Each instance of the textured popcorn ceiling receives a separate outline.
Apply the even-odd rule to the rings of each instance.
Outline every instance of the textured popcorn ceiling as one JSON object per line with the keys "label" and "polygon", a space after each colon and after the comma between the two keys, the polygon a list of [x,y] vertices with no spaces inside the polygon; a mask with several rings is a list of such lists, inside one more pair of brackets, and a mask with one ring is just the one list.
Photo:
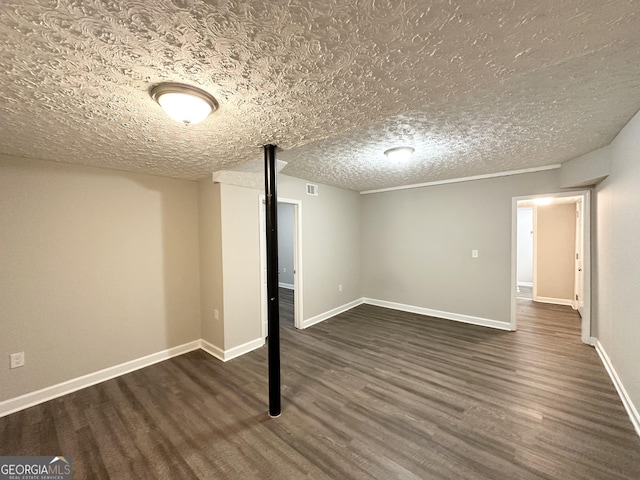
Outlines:
{"label": "textured popcorn ceiling", "polygon": [[[555,1],[490,1],[278,0],[243,2],[219,0],[1,0],[0,13],[0,153],[192,179],[203,178],[218,170],[254,170],[260,166],[263,143],[280,145],[279,158],[288,162],[282,173],[360,191],[560,163],[609,143],[640,106],[640,4],[631,0]],[[200,86],[218,98],[220,109],[200,125],[185,127],[168,119],[147,93],[152,84],[172,80]],[[416,147],[412,161],[392,166],[383,155],[384,149],[404,144]]]}

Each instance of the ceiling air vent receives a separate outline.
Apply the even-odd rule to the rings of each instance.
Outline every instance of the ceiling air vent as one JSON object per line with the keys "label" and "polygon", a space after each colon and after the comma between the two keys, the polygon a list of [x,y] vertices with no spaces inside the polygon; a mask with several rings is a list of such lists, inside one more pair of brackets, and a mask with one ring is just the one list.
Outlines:
{"label": "ceiling air vent", "polygon": [[306,191],[307,195],[318,196],[318,185],[307,183],[306,186]]}

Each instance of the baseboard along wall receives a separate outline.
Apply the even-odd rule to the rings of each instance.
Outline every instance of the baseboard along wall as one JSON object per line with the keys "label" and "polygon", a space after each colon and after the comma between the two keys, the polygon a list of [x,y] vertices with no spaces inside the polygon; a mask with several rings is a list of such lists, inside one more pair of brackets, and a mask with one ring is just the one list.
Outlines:
{"label": "baseboard along wall", "polygon": [[640,436],[640,415],[636,407],[628,394],[611,361],[603,346],[597,338],[593,338],[593,343],[598,354],[617,391],[626,410],[638,436]]}
{"label": "baseboard along wall", "polygon": [[554,304],[559,305],[569,306],[573,307],[575,302],[570,299],[565,299],[549,297],[544,297],[538,296],[534,298],[534,301],[542,303]]}
{"label": "baseboard along wall", "polygon": [[364,303],[387,308],[413,313],[445,319],[470,324],[483,326],[503,330],[511,330],[510,323],[496,320],[443,311],[393,302],[369,298],[364,298]]}
{"label": "baseboard along wall", "polygon": [[79,377],[7,400],[0,402],[0,417],[5,416],[88,387],[177,356],[199,349],[203,350],[221,361],[225,362],[263,346],[265,341],[260,338],[225,351],[202,339],[171,348]]}
{"label": "baseboard along wall", "polygon": [[358,299],[315,316],[302,321],[302,328],[305,329],[311,326],[326,320],[346,311],[351,309],[363,303],[363,298]]}
{"label": "baseboard along wall", "polygon": [[[264,343],[262,337],[225,351],[207,341],[200,339],[92,373],[10,399],[0,402],[0,417],[5,416],[36,405],[125,374],[195,350],[201,349],[218,359],[225,362],[262,347]],[[363,297],[303,321],[303,328],[307,328],[351,309],[363,303],[392,309],[503,330],[510,330],[510,323],[431,309],[398,303]],[[597,338],[592,338],[592,342],[621,399],[638,436],[640,436],[640,414],[627,392],[603,346]]]}

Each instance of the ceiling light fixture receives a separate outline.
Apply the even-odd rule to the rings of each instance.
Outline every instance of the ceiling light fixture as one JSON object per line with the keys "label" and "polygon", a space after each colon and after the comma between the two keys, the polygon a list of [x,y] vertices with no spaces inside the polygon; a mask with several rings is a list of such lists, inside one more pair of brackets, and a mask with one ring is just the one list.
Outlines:
{"label": "ceiling light fixture", "polygon": [[413,147],[404,146],[400,147],[396,147],[389,149],[384,152],[385,156],[390,160],[396,162],[400,162],[407,161],[411,157],[415,150]]}
{"label": "ceiling light fixture", "polygon": [[198,88],[192,86],[176,83],[163,83],[153,87],[150,92],[151,97],[162,107],[169,117],[186,125],[191,125],[199,123],[205,119],[218,108],[218,103],[214,97],[208,93]]}
{"label": "ceiling light fixture", "polygon": [[533,201],[534,204],[538,206],[543,206],[550,205],[553,201],[553,199],[549,197],[545,197],[541,198],[535,198]]}

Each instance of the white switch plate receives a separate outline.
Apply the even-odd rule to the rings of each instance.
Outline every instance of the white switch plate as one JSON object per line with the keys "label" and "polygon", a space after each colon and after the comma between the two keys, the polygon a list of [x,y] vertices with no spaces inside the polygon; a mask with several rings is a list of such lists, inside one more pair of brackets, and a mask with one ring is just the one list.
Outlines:
{"label": "white switch plate", "polygon": [[472,250],[472,258],[478,258],[479,254],[478,255],[478,250]]}
{"label": "white switch plate", "polygon": [[218,309],[214,309],[214,320],[219,320],[219,311]]}
{"label": "white switch plate", "polygon": [[12,369],[24,366],[25,362],[25,357],[24,352],[19,352],[10,355],[10,368]]}
{"label": "white switch plate", "polygon": [[338,289],[339,292],[342,292],[342,284],[339,284]]}

